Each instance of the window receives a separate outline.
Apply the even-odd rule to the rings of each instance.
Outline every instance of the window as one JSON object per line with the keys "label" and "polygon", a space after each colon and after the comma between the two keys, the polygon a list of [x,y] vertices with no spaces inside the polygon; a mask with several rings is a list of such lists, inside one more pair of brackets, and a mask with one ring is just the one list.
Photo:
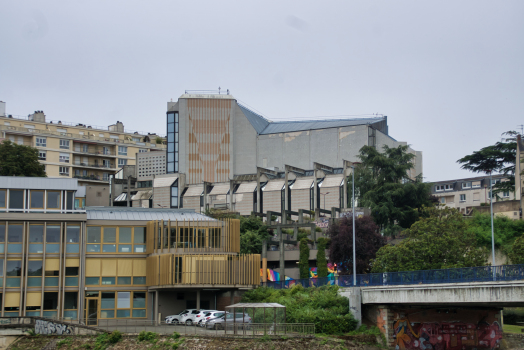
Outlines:
{"label": "window", "polygon": [[149,150],[146,149],[139,149],[139,153],[145,153]]}
{"label": "window", "polygon": [[127,155],[127,147],[125,146],[118,146],[118,155]]}
{"label": "window", "polygon": [[481,186],[481,182],[479,181],[475,181],[477,182],[472,182],[472,188],[480,188]]}
{"label": "window", "polygon": [[46,151],[39,151],[38,155],[38,159],[40,160],[44,160],[45,162],[46,158]]}
{"label": "window", "polygon": [[509,191],[504,191],[503,194],[503,198],[509,198]]}
{"label": "window", "polygon": [[12,209],[23,209],[24,205],[24,198],[23,200],[24,195],[24,191],[22,190],[9,190],[9,208]]}
{"label": "window", "polygon": [[42,282],[42,278],[43,264],[42,260],[29,260],[28,263],[28,271],[27,286],[30,287],[41,287]]}
{"label": "window", "polygon": [[453,190],[453,185],[449,184],[446,184],[445,186],[445,190],[447,191],[449,190]]}
{"label": "window", "polygon": [[30,225],[29,228],[29,253],[33,253],[42,254],[43,252],[43,242],[44,226],[42,225]]}
{"label": "window", "polygon": [[460,197],[460,202],[465,202],[466,200],[466,194],[461,194]]}
{"label": "window", "polygon": [[62,133],[62,134],[67,133],[67,129],[59,128],[57,126],[57,132]]}
{"label": "window", "polygon": [[23,226],[20,224],[9,224],[8,227],[8,243],[7,252],[10,253],[22,253],[22,246]]}
{"label": "window", "polygon": [[127,159],[118,159],[118,167],[120,167],[120,168],[126,165],[127,165]]}
{"label": "window", "polygon": [[46,250],[45,248],[46,253],[52,253],[56,254],[60,252],[60,226],[56,225],[49,225],[49,223],[46,227]]}
{"label": "window", "polygon": [[79,253],[79,241],[80,227],[78,226],[72,226],[68,225],[67,227],[66,234],[66,253],[70,253],[77,254]]}
{"label": "window", "polygon": [[5,208],[6,206],[6,197],[7,191],[5,190],[0,190],[0,208]]}
{"label": "window", "polygon": [[59,156],[59,162],[69,163],[70,157],[71,156],[67,153],[60,153]]}
{"label": "window", "polygon": [[69,167],[59,167],[59,174],[62,175],[68,176],[69,174]]}
{"label": "window", "polygon": [[58,191],[47,191],[47,209],[60,209],[60,198],[61,200],[60,192]]}
{"label": "window", "polygon": [[105,292],[101,293],[100,318],[127,318],[131,317],[136,318],[146,318],[146,292],[139,292],[119,291],[117,292]]}
{"label": "window", "polygon": [[446,201],[445,197],[441,197],[440,200],[441,204],[445,204],[446,202]]}
{"label": "window", "polygon": [[73,287],[78,286],[79,280],[78,278],[79,274],[79,267],[66,267],[65,271],[66,275],[65,280],[65,287],[69,286]]}
{"label": "window", "polygon": [[110,153],[109,148],[104,146],[103,149],[103,154],[105,155],[109,155]]}
{"label": "window", "polygon": [[87,153],[88,153],[88,146],[87,144],[83,144],[82,147],[82,152]]}
{"label": "window", "polygon": [[103,167],[106,168],[110,168],[110,161],[108,160],[103,160]]}
{"label": "window", "polygon": [[43,209],[44,207],[44,191],[35,190],[31,190],[30,193],[30,208],[33,209]]}
{"label": "window", "polygon": [[115,253],[116,251],[116,227],[104,227],[103,230],[103,247],[102,252],[107,253]]}
{"label": "window", "polygon": [[77,308],[78,310],[78,292],[65,292],[64,297],[64,317],[67,317],[72,319],[76,319],[78,315]]}
{"label": "window", "polygon": [[472,182],[466,182],[462,183],[462,189],[468,189],[472,187]]}
{"label": "window", "polygon": [[171,187],[171,199],[170,204],[171,208],[177,208],[179,207],[178,196],[178,180],[176,180]]}
{"label": "window", "polygon": [[103,173],[103,181],[109,181],[109,174],[107,173]]}
{"label": "window", "polygon": [[61,139],[60,142],[60,148],[63,149],[69,149],[70,147],[70,140],[65,140]]}
{"label": "window", "polygon": [[179,165],[178,160],[179,154],[178,150],[179,146],[179,116],[178,112],[171,112],[167,114],[167,132],[168,130],[167,139],[167,173],[176,173],[179,171],[178,166]]}
{"label": "window", "polygon": [[95,226],[88,226],[87,229],[87,243],[86,250],[88,253],[91,252],[100,252],[101,234],[101,227]]}
{"label": "window", "polygon": [[21,260],[7,260],[6,265],[6,287],[14,287],[19,288],[20,286],[22,272],[21,267]]}
{"label": "window", "polygon": [[46,147],[46,138],[44,137],[36,137],[36,146],[39,147]]}
{"label": "window", "polygon": [[44,310],[43,315],[45,317],[56,317],[57,315],[58,303],[58,292],[44,292],[44,302],[43,306]]}

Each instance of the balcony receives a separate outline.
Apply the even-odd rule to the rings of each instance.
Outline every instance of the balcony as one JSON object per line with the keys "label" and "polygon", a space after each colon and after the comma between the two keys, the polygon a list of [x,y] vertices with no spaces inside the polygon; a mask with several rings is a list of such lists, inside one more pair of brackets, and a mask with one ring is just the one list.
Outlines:
{"label": "balcony", "polygon": [[73,178],[76,178],[83,181],[87,181],[104,182],[108,182],[109,180],[109,178],[105,179],[104,178],[97,175],[84,176],[82,175],[74,175]]}
{"label": "balcony", "polygon": [[83,167],[99,169],[104,169],[116,171],[118,169],[114,167],[116,163],[111,163],[107,164],[95,162],[93,163],[88,163],[75,161],[72,165],[74,167]]}
{"label": "balcony", "polygon": [[105,150],[107,151],[102,150],[86,151],[78,149],[74,149],[72,152],[77,154],[90,155],[101,156],[112,157],[116,157],[116,153],[113,151]]}

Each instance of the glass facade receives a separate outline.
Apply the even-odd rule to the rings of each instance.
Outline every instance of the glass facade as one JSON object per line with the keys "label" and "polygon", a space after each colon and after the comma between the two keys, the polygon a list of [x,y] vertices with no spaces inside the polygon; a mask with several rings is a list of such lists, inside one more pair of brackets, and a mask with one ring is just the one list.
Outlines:
{"label": "glass facade", "polygon": [[179,173],[179,112],[168,112],[167,115],[167,169],[166,173]]}

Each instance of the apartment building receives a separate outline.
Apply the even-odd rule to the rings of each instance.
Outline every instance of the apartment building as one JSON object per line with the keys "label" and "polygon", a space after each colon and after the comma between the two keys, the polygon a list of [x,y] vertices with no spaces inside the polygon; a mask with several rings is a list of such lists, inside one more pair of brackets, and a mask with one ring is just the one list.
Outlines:
{"label": "apartment building", "polygon": [[238,220],[219,221],[186,209],[157,209],[110,207],[95,207],[79,208],[77,200],[83,191],[77,179],[0,177],[0,294],[1,316],[22,316],[65,317],[81,320],[87,324],[96,325],[100,319],[157,319],[161,316],[177,313],[186,308],[217,308],[229,304],[231,294],[240,289],[252,288],[260,283],[260,255],[239,256],[240,225]]}
{"label": "apartment building", "polygon": [[[434,182],[432,185],[432,194],[439,198],[440,203],[450,207],[459,209],[463,213],[469,215],[473,207],[485,205],[490,203],[490,177],[489,176],[483,176],[468,178]],[[514,193],[508,191],[493,196],[493,202],[507,201],[516,199]],[[503,182],[509,180],[503,175],[492,175],[493,186],[497,183]]]}
{"label": "apartment building", "polygon": [[68,123],[60,121],[47,121],[43,111],[38,111],[26,117],[9,115],[5,113],[5,102],[0,102],[0,139],[6,139],[18,144],[29,145],[37,148],[39,152],[39,160],[44,165],[48,177],[71,178],[78,178],[81,184],[104,185],[109,183],[109,178],[125,165],[136,165],[136,154],[153,150],[165,150],[165,145],[158,143],[154,134],[145,135],[138,132],[125,131],[123,123],[119,122],[104,128],[77,123]]}

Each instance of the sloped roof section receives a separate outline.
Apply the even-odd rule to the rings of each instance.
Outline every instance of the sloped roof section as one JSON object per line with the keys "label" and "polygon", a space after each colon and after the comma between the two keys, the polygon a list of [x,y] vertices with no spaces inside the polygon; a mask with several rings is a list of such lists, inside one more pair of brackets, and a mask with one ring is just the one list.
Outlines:
{"label": "sloped roof section", "polygon": [[351,126],[372,124],[384,121],[384,117],[377,117],[375,118],[353,118],[343,119],[321,120],[293,121],[271,122],[259,134],[263,135],[268,134],[283,133],[305,131],[309,130],[333,128]]}
{"label": "sloped roof section", "polygon": [[239,107],[258,134],[261,134],[262,132],[270,123],[268,120],[252,111],[249,109],[239,104],[238,105]]}
{"label": "sloped roof section", "polygon": [[166,220],[179,221],[185,220],[212,221],[216,221],[216,220],[201,214],[195,213],[193,209],[165,209],[129,207],[86,207],[87,216],[87,220],[111,220],[134,221]]}

